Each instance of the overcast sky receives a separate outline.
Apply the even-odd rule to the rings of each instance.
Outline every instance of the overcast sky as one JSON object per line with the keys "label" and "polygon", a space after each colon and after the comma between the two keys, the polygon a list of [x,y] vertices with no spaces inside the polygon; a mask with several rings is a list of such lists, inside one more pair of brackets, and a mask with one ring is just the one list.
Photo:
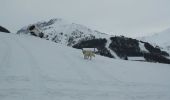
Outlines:
{"label": "overcast sky", "polygon": [[52,18],[62,18],[69,21],[87,26],[87,27],[111,34],[130,36],[135,36],[149,35],[147,34],[160,31],[170,27],[170,0],[0,0],[0,25],[4,26],[13,32],[15,32],[22,27],[35,22],[44,20],[48,20]]}

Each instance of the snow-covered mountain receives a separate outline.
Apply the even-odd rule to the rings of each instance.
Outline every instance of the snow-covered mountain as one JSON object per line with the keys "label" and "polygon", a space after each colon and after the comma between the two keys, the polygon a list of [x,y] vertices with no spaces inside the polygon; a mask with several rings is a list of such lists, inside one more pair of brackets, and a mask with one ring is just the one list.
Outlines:
{"label": "snow-covered mountain", "polygon": [[91,60],[84,60],[81,50],[76,49],[63,45],[26,35],[6,34],[0,32],[0,100],[170,100],[170,66],[167,64],[128,61],[116,59],[112,59],[105,57],[97,55]]}
{"label": "snow-covered mountain", "polygon": [[150,43],[155,43],[155,44],[160,46],[164,48],[167,48],[170,52],[170,28],[168,29],[167,29],[163,31],[150,36],[142,37],[141,39],[145,41],[152,42]]}
{"label": "snow-covered mountain", "polygon": [[95,38],[101,38],[108,37],[109,35],[90,29],[85,26],[78,24],[73,23],[68,21],[66,21],[62,19],[50,19],[52,20],[41,22],[39,22],[25,27],[18,31],[17,34],[29,34],[28,28],[33,25],[34,25],[44,33],[46,39],[51,40],[55,42],[71,46],[82,40],[87,40]]}
{"label": "snow-covered mountain", "polygon": [[[141,59],[145,59],[149,57],[149,61],[159,62],[164,63],[168,63],[169,65],[170,61],[166,58],[163,57],[165,56],[169,56],[168,52],[163,51],[149,43],[130,38],[122,36],[114,36],[110,35],[88,28],[85,26],[66,21],[62,19],[50,19],[52,20],[37,23],[29,25],[21,29],[16,33],[19,34],[28,34],[37,36],[47,40],[62,44],[76,48],[80,49],[85,48],[97,48],[97,54],[105,56],[112,58],[122,59],[126,59],[126,60],[131,57],[141,57]],[[159,59],[153,59],[155,58],[161,58]],[[149,56],[148,55],[149,52]]]}

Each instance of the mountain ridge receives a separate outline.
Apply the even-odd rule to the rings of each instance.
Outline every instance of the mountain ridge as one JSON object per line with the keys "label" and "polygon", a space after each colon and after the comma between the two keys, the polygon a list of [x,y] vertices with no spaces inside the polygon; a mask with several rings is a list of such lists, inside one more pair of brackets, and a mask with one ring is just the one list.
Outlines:
{"label": "mountain ridge", "polygon": [[[78,38],[87,38],[85,37],[93,38],[93,36],[97,37],[98,38],[103,37],[107,37],[107,34],[102,33],[98,31],[90,29],[83,25],[78,24],[70,22],[64,20],[59,18],[60,19],[54,18],[56,19],[50,19],[52,20],[42,22],[38,22],[33,25],[35,25],[41,30],[45,33],[45,37],[50,40],[54,40],[55,42],[59,43],[59,42],[63,44],[68,45],[67,41],[73,36],[73,37],[75,36]],[[27,31],[27,28],[32,25],[28,25],[30,26],[27,26],[18,31],[17,34],[23,34],[21,33],[28,34],[29,34],[29,31]],[[54,38],[57,36],[59,38]],[[76,36],[80,36],[78,37]]]}
{"label": "mountain ridge", "polygon": [[[150,60],[148,61],[156,61],[160,62],[158,58],[153,60],[153,58],[157,57],[163,59],[161,60],[165,60],[163,56],[168,56],[170,55],[166,52],[161,50],[160,48],[149,43],[134,39],[122,36],[115,36],[104,33],[94,30],[91,29],[83,25],[77,24],[60,19],[50,19],[52,20],[42,22],[38,22],[34,24],[31,24],[25,27],[24,27],[17,32],[17,34],[27,34],[37,36],[51,41],[69,46],[80,49],[85,48],[97,48],[98,50],[97,54],[105,56],[112,58],[119,58],[128,60],[128,57],[133,57],[137,56],[144,57],[145,59],[145,55],[149,55],[146,53],[152,53],[152,54],[148,56]],[[155,56],[154,57],[149,57],[151,56]],[[170,63],[170,60],[167,62]]]}

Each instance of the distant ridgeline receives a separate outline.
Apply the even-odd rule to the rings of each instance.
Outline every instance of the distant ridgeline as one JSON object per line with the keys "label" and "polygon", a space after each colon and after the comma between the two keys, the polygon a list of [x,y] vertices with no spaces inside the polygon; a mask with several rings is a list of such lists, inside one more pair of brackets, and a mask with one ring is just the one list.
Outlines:
{"label": "distant ridgeline", "polygon": [[[153,46],[149,43],[141,41],[135,39],[129,38],[122,36],[116,36],[114,37],[110,37],[111,43],[109,44],[109,48],[113,51],[122,59],[128,60],[128,57],[144,57],[146,61],[153,62],[165,63],[170,64],[170,60],[167,57],[170,55],[165,51],[161,51],[161,49],[157,46],[155,47]],[[98,39],[86,40],[82,41],[74,45],[73,47],[78,49],[85,48],[97,48],[98,50],[98,54],[112,58],[114,58],[114,55],[111,54],[111,50],[110,52],[106,47],[106,44],[108,40],[104,38],[100,38],[102,39]]]}
{"label": "distant ridgeline", "polygon": [[1,26],[0,27],[0,32],[10,33],[10,31],[5,28]]}

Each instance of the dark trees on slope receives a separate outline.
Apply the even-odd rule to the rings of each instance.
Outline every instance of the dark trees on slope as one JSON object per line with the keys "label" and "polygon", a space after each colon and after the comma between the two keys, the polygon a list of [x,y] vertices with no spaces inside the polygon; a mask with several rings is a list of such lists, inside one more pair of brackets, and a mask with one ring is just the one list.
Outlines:
{"label": "dark trees on slope", "polygon": [[81,49],[84,48],[96,48],[99,50],[95,53],[101,54],[99,55],[106,56],[112,58],[114,58],[113,54],[112,56],[109,50],[107,50],[107,48],[105,46],[107,42],[107,40],[105,39],[99,38],[101,39],[95,39],[82,41],[77,44],[74,45],[73,48]]}
{"label": "dark trees on slope", "polygon": [[109,47],[110,49],[117,53],[118,56],[122,58],[129,56],[142,56],[142,52],[140,50],[139,45],[139,41],[135,39],[129,38],[127,38],[122,36],[120,37],[112,37],[110,38],[112,42],[111,43]]}
{"label": "dark trees on slope", "polygon": [[[110,38],[111,42],[109,46],[109,48],[115,52],[121,59],[123,59],[127,60],[129,56],[139,57],[143,57],[147,60],[146,61],[152,62],[167,63],[169,64],[170,62],[170,60],[164,56],[169,56],[169,54],[167,52],[163,51],[158,47],[157,46],[155,47],[150,44],[146,42],[140,41],[135,39],[129,38],[122,36],[115,36]],[[101,39],[97,39],[85,40],[81,41],[73,46],[75,48],[81,49],[84,48],[97,48],[98,50],[98,54],[112,58],[114,58],[114,57],[106,47],[107,40],[103,38],[102,39],[100,38]],[[139,45],[139,43],[144,43],[144,46],[147,51],[148,49],[148,52],[144,51],[142,51]]]}

